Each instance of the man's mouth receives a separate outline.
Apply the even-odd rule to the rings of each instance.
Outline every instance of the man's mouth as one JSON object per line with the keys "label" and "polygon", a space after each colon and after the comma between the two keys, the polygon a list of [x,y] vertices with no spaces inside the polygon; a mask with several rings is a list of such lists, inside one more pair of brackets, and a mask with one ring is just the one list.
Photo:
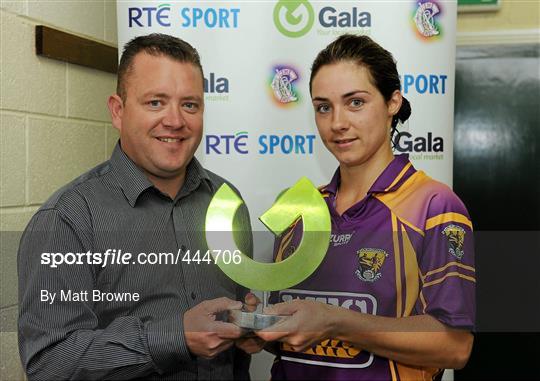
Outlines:
{"label": "man's mouth", "polygon": [[179,142],[184,140],[184,138],[171,138],[157,137],[158,140],[162,142],[170,143],[174,143]]}

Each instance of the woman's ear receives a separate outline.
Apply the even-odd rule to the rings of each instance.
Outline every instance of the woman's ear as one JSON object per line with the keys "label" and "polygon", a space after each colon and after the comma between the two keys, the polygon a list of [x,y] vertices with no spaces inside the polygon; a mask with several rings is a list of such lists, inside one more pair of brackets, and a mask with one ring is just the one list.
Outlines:
{"label": "woman's ear", "polygon": [[403,98],[401,93],[399,90],[395,90],[387,103],[388,107],[388,113],[393,116],[397,114],[399,111],[401,107]]}

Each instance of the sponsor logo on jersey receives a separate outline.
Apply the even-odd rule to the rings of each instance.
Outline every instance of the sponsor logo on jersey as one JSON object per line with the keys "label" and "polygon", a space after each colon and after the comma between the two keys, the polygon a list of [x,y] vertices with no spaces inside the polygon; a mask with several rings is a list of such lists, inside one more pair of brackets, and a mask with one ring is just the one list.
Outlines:
{"label": "sponsor logo on jersey", "polygon": [[427,1],[423,0],[416,2],[417,6],[414,15],[413,19],[416,29],[420,36],[426,39],[429,39],[440,35],[441,33],[440,27],[437,22],[437,17],[440,16],[441,10],[442,10],[439,4],[435,1]]}
{"label": "sponsor logo on jersey", "polygon": [[465,230],[461,227],[453,224],[447,226],[442,233],[447,238],[448,246],[448,252],[460,261],[464,254],[463,247],[465,235]]}
{"label": "sponsor logo on jersey", "polygon": [[[345,363],[348,368],[365,368],[371,365],[373,361],[373,355],[360,349],[356,348],[351,344],[340,340],[332,339],[327,339],[308,349],[302,353],[295,352],[292,347],[285,344],[281,345],[282,351],[291,352],[290,354],[283,354],[282,360],[291,361],[313,365],[342,368]],[[300,299],[311,300],[336,306],[368,314],[376,314],[377,310],[377,302],[373,295],[343,292],[331,292],[304,290],[289,289],[280,291],[279,301],[284,302],[291,301],[298,298]],[[324,361],[319,361],[310,356],[317,356]]]}
{"label": "sponsor logo on jersey", "polygon": [[358,278],[364,281],[369,282],[374,282],[382,277],[381,269],[388,254],[384,250],[380,249],[372,248],[363,248],[357,251],[359,263],[359,268],[355,272]]}
{"label": "sponsor logo on jersey", "polygon": [[[319,343],[315,346],[304,351],[304,354],[321,356],[326,357],[330,357],[352,359],[356,357],[360,352],[360,350],[356,348],[351,344],[340,340],[332,340],[328,339]],[[289,345],[285,343],[282,343],[282,350],[291,352],[295,352],[293,348]]]}
{"label": "sponsor logo on jersey", "polygon": [[352,233],[340,234],[334,234],[332,233],[330,237],[330,243],[335,247],[345,245],[349,243],[354,233],[353,231]]}

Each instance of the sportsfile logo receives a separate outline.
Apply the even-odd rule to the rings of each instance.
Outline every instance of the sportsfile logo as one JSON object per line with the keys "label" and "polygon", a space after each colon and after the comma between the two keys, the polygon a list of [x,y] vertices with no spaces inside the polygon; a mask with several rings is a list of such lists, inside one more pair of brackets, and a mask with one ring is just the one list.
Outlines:
{"label": "sportsfile logo", "polygon": [[281,0],[275,5],[273,15],[275,27],[285,36],[293,38],[301,37],[310,31],[313,25],[315,17],[314,11],[309,1],[295,1]]}

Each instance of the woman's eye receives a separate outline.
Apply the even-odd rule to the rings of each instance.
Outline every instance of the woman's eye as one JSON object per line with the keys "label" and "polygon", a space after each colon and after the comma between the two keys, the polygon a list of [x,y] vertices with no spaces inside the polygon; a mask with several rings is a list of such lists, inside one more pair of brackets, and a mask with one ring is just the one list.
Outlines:
{"label": "woman's eye", "polygon": [[316,111],[320,113],[328,113],[330,109],[329,105],[325,104],[321,104],[316,107]]}
{"label": "woman's eye", "polygon": [[354,107],[359,107],[363,105],[365,103],[362,100],[358,99],[353,99],[350,104]]}

